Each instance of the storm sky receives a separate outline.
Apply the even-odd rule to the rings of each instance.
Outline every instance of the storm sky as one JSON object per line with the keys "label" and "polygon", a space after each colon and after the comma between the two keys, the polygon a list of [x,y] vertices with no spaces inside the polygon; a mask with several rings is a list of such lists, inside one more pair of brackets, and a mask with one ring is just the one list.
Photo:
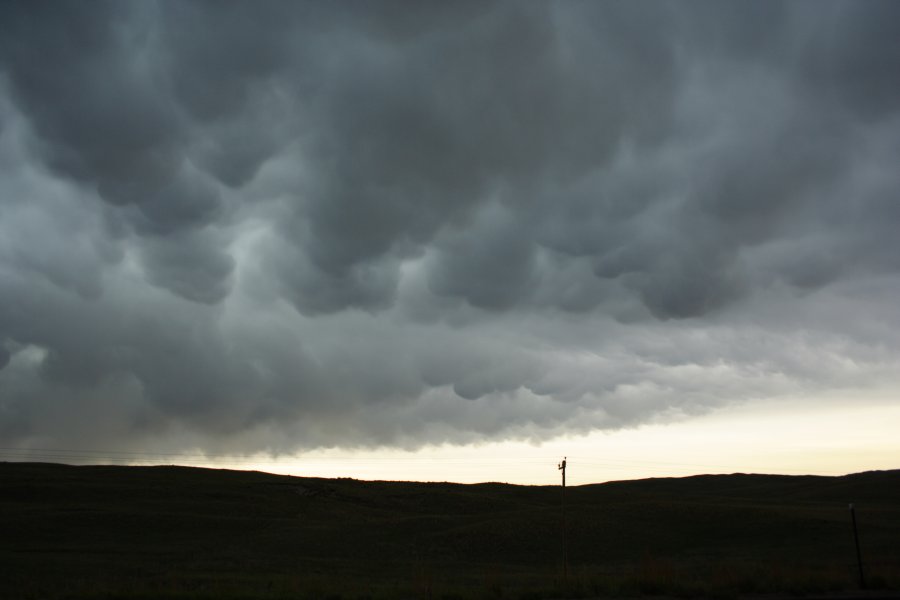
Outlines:
{"label": "storm sky", "polygon": [[2,447],[288,453],[319,448],[400,447],[526,440],[680,420],[732,405],[871,388],[900,390],[900,2],[700,2],[89,2],[28,0],[0,4],[0,443]]}

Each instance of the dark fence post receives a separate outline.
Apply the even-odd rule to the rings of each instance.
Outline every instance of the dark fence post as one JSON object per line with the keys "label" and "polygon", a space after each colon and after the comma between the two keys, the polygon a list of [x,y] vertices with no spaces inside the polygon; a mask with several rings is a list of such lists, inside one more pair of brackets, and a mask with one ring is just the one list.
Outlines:
{"label": "dark fence post", "polygon": [[852,524],[854,537],[856,553],[858,567],[859,583],[861,589],[865,589],[866,587],[861,556],[856,517],[854,505],[850,503],[849,508],[851,515]]}

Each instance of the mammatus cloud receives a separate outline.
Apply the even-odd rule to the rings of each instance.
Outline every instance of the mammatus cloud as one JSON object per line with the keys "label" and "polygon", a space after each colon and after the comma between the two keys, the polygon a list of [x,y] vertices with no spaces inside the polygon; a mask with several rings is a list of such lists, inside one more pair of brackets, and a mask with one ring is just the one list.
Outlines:
{"label": "mammatus cloud", "polygon": [[900,40],[893,31],[900,9],[895,2],[696,3],[483,3],[256,4],[232,2],[7,2],[0,13],[0,438],[5,446],[188,447],[244,452],[325,446],[406,445],[518,437],[531,439],[701,413],[726,403],[834,388],[892,384],[900,356],[896,299],[900,286],[900,144]]}

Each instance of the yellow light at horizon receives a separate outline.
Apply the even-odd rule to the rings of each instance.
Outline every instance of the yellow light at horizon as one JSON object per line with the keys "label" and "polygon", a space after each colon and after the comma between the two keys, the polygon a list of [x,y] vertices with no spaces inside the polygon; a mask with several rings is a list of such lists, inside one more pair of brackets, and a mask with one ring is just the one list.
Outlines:
{"label": "yellow light at horizon", "polygon": [[465,483],[496,481],[523,484],[559,484],[558,462],[564,455],[569,459],[568,485],[576,485],[623,479],[740,472],[835,475],[867,470],[899,468],[900,464],[900,405],[882,399],[862,404],[852,401],[839,402],[833,399],[813,406],[808,401],[753,403],[724,409],[704,416],[669,424],[648,425],[633,429],[558,438],[537,445],[519,441],[494,442],[464,446],[432,446],[408,452],[393,450],[319,450],[274,462],[263,459],[233,464],[234,468],[252,469],[300,476],[345,477],[368,480],[451,481]]}

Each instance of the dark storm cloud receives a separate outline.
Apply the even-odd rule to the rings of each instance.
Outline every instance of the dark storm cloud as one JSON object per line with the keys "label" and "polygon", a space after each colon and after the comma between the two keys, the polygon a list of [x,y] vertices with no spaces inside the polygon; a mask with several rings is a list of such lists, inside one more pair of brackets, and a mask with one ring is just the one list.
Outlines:
{"label": "dark storm cloud", "polygon": [[886,383],[900,353],[891,325],[899,270],[900,38],[891,30],[900,13],[894,2],[451,3],[7,2],[0,13],[0,429],[7,444],[119,445],[155,443],[246,451],[332,445],[469,441],[480,435],[534,437],[701,412],[732,401],[833,387]]}

